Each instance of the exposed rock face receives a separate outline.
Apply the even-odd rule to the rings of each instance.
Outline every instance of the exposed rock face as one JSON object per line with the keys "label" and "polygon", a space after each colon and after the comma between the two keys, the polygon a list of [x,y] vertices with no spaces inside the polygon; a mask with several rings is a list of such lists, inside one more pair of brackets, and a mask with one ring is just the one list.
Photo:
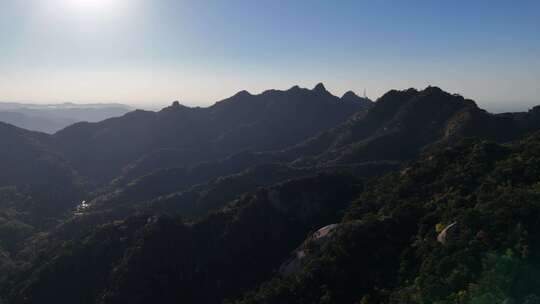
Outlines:
{"label": "exposed rock face", "polygon": [[450,240],[453,238],[457,237],[458,232],[459,228],[457,222],[455,222],[447,226],[441,231],[437,237],[437,241],[444,245]]}
{"label": "exposed rock face", "polygon": [[303,260],[310,254],[316,251],[328,241],[329,241],[335,232],[340,226],[340,224],[332,224],[323,227],[318,230],[309,236],[300,247],[299,247],[292,253],[290,258],[281,265],[279,272],[282,276],[287,276],[293,274],[301,269]]}

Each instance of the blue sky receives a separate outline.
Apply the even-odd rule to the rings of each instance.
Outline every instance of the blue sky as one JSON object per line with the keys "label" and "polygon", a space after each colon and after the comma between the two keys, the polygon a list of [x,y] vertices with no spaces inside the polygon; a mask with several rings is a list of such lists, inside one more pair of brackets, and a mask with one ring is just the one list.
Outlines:
{"label": "blue sky", "polygon": [[118,102],[160,106],[177,99],[188,105],[207,105],[243,89],[256,93],[269,88],[285,89],[294,85],[312,87],[318,82],[324,82],[329,90],[337,95],[351,89],[361,93],[365,88],[370,97],[376,98],[388,90],[435,85],[476,100],[481,105],[495,111],[502,109],[524,109],[540,102],[540,1],[394,1],[250,0],[191,1],[185,0],[1,0],[0,5],[0,100],[46,102]]}

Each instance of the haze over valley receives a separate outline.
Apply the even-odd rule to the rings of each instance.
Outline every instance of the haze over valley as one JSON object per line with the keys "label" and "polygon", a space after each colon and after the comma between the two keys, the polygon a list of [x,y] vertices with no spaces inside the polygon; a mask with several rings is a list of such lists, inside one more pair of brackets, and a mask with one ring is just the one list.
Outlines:
{"label": "haze over valley", "polygon": [[22,128],[34,131],[38,131],[52,134],[68,126],[81,121],[92,122],[96,122],[122,115],[130,111],[131,107],[120,104],[79,104],[69,103],[45,105],[25,103],[26,104],[15,103],[0,102],[0,121]]}

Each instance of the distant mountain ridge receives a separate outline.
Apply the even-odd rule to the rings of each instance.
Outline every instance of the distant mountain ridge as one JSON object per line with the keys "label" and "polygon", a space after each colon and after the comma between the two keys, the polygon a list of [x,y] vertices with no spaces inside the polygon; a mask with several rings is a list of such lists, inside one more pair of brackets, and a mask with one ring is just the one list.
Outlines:
{"label": "distant mountain ridge", "polygon": [[309,140],[282,152],[284,156],[290,158],[298,158],[302,162],[322,164],[343,164],[359,162],[387,160],[396,160],[401,161],[414,158],[424,149],[437,144],[451,143],[464,137],[476,137],[500,141],[508,141],[540,129],[540,112],[538,107],[532,109],[528,112],[516,113],[491,114],[479,108],[474,101],[466,99],[459,95],[447,93],[437,87],[429,87],[422,91],[411,89],[400,91],[393,90],[380,97],[368,113],[358,113],[338,127],[328,130]]}
{"label": "distant mountain ridge", "polygon": [[[0,295],[9,303],[136,303],[159,302],[218,303],[227,299],[244,303],[373,303],[392,295],[401,304],[421,293],[431,299],[473,287],[455,286],[445,294],[428,287],[440,279],[440,289],[451,285],[452,278],[444,275],[447,251],[461,248],[466,255],[471,244],[478,255],[496,239],[523,255],[528,254],[527,232],[538,241],[537,205],[539,168],[537,135],[515,144],[524,137],[540,130],[540,107],[521,113],[491,114],[479,108],[473,101],[437,88],[392,90],[373,103],[350,92],[336,98],[320,84],[311,90],[294,87],[286,91],[270,90],[254,96],[245,90],[208,108],[189,108],[177,102],[158,112],[136,110],[98,123],[78,123],[52,135],[28,131],[0,123],[0,138],[4,138],[9,148],[1,152],[0,166],[10,166],[20,177],[14,186],[8,171],[0,184],[0,237],[11,235],[0,247],[0,268],[10,272],[0,276]],[[483,216],[486,226],[463,231],[464,242],[447,247],[437,243],[435,231],[458,217],[463,223]],[[24,183],[33,183],[57,195],[36,200]],[[319,243],[313,241],[314,232],[329,225],[337,229]],[[291,278],[281,276],[279,269],[290,262],[297,263]],[[491,193],[509,194],[491,209]],[[530,209],[507,208],[507,200],[518,206],[530,201]],[[498,218],[501,231],[494,231],[489,218]],[[45,170],[31,171],[52,158]],[[481,259],[476,255],[474,271],[477,275]],[[464,256],[460,254],[451,262],[459,266]],[[57,178],[48,178],[47,170],[59,173]],[[507,225],[507,218],[517,218],[512,228]],[[431,270],[419,273],[421,266]]]}
{"label": "distant mountain ridge", "polygon": [[113,103],[107,104],[77,104],[73,103],[51,104],[46,105],[23,103],[14,103],[0,102],[0,121],[12,124],[18,127],[34,131],[38,131],[52,134],[72,124],[82,121],[97,122],[109,118],[119,116],[131,111],[131,107],[125,105]]}
{"label": "distant mountain ridge", "polygon": [[[467,137],[474,137],[503,142],[514,140],[540,129],[540,113],[537,108],[521,113],[491,114],[477,107],[475,103],[460,96],[447,93],[436,87],[429,87],[422,91],[412,89],[401,91],[391,91],[380,98],[368,112],[360,111],[341,124],[317,135],[294,146],[281,150],[259,152],[255,151],[244,151],[219,160],[179,166],[176,150],[166,150],[156,151],[156,155],[145,157],[127,166],[111,188],[117,190],[130,184],[132,193],[148,193],[152,188],[154,197],[166,195],[209,180],[241,172],[250,168],[270,163],[282,163],[297,169],[314,168],[319,171],[332,170],[349,170],[360,176],[367,176],[386,171],[415,158],[426,151],[447,147]],[[131,200],[136,199],[137,195],[132,195]]]}
{"label": "distant mountain ridge", "polygon": [[126,108],[130,108],[127,105],[119,103],[79,103],[69,102],[59,103],[41,104],[26,102],[6,102],[0,101],[0,110],[11,110],[23,108],[30,109],[58,109],[81,108],[119,108],[123,107]]}
{"label": "distant mountain ridge", "polygon": [[41,116],[31,116],[22,113],[13,111],[4,111],[0,112],[0,121],[6,123],[16,126],[23,129],[34,131],[38,131],[48,133],[53,133],[66,127],[77,122],[78,121],[74,119],[64,118],[45,118]]}
{"label": "distant mountain ridge", "polygon": [[[343,122],[291,147],[269,151],[263,146],[227,151],[222,158],[218,154],[210,155],[206,149],[212,145],[201,145],[201,153],[188,154],[186,149],[170,148],[157,148],[146,154],[137,152],[143,156],[127,164],[114,174],[116,179],[111,189],[124,186],[144,176],[156,190],[156,196],[163,195],[222,176],[233,174],[267,163],[284,163],[297,168],[316,167],[321,168],[358,167],[361,173],[368,169],[376,173],[378,168],[387,170],[405,161],[413,159],[425,150],[448,144],[465,137],[477,137],[501,141],[511,140],[540,129],[540,112],[535,108],[528,112],[518,113],[490,114],[477,107],[475,103],[460,96],[447,93],[436,87],[430,87],[422,91],[412,89],[401,91],[390,91],[371,106],[369,111],[359,110]],[[176,104],[157,113],[138,111],[125,115],[134,120],[140,117],[183,114],[184,118],[199,112],[195,109]],[[223,108],[214,111],[228,111],[226,117],[237,115],[239,111],[233,110],[243,98],[253,98],[248,92],[242,92],[216,105]],[[288,94],[292,91],[311,91],[294,87],[288,91],[267,91],[267,94]],[[91,134],[81,135],[84,128],[78,128],[75,139],[94,138]],[[135,142],[127,149],[134,150],[145,145],[140,142]],[[97,175],[102,173],[100,164],[92,167]],[[118,135],[117,144],[125,148],[125,142]],[[124,138],[132,132],[145,133],[126,128]],[[107,124],[107,130],[116,128],[112,121]],[[208,160],[194,161],[199,156],[208,157]],[[325,94],[324,86],[319,86],[319,92]],[[241,116],[235,120],[230,118],[229,124],[240,120]],[[96,146],[111,147],[106,142]],[[93,153],[91,149],[84,148],[86,152]],[[84,147],[85,143],[74,146]],[[255,108],[262,105],[256,103]],[[147,133],[155,134],[161,131]]]}
{"label": "distant mountain ridge", "polygon": [[66,157],[84,174],[100,182],[111,180],[128,164],[146,156],[161,157],[156,151],[167,150],[174,155],[164,167],[173,166],[221,158],[244,150],[259,151],[284,148],[302,141],[340,123],[358,111],[365,111],[371,107],[372,102],[358,97],[344,100],[329,93],[321,83],[312,90],[295,87],[285,91],[271,90],[255,95],[242,91],[207,108],[191,108],[182,105],[178,102],[157,112],[138,110],[117,118],[110,119],[97,123],[78,123],[58,132],[54,136],[62,148]]}
{"label": "distant mountain ridge", "polygon": [[[81,202],[89,189],[94,189],[101,182],[106,183],[119,175],[124,167],[143,159],[151,164],[139,174],[145,174],[164,167],[172,167],[204,160],[215,160],[245,150],[255,151],[287,146],[291,143],[299,142],[327,128],[335,126],[357,111],[369,107],[371,102],[342,103],[340,99],[323,90],[317,92],[297,87],[287,91],[270,91],[257,95],[241,92],[209,108],[189,108],[176,103],[158,112],[136,110],[119,117],[95,123],[78,123],[53,135],[26,130],[0,122],[0,138],[5,147],[0,152],[0,199],[4,188],[8,197],[18,196],[20,200],[37,198],[21,208],[28,214],[24,218],[16,217],[26,223],[46,225],[39,217],[46,215],[53,221]],[[199,179],[203,183],[206,176],[211,177],[216,174],[216,170],[210,170]],[[19,118],[25,115],[14,113],[11,118]],[[279,129],[284,130],[272,137],[272,132]],[[230,171],[223,168],[224,175]],[[251,136],[246,136],[251,128]],[[11,190],[3,187],[16,187]]]}
{"label": "distant mountain ridge", "polygon": [[[331,94],[320,84],[311,90],[296,86],[286,91],[269,90],[257,95],[243,91],[208,108],[192,108],[181,105],[178,101],[158,112],[136,110],[123,116],[96,123],[78,123],[51,136],[29,132],[21,132],[55,153],[63,165],[94,185],[105,184],[120,177],[120,183],[111,187],[118,187],[146,175],[156,173],[156,180],[166,181],[170,176],[181,177],[185,181],[177,185],[190,186],[220,176],[234,174],[265,163],[283,163],[297,167],[333,167],[369,164],[383,168],[414,158],[425,149],[446,144],[464,137],[477,137],[501,141],[507,141],[540,129],[540,111],[536,108],[523,113],[490,114],[477,107],[475,103],[460,96],[447,93],[436,87],[429,87],[422,91],[412,89],[401,91],[390,91],[374,103],[349,92],[339,98]],[[169,169],[168,174],[158,178],[160,169]]]}

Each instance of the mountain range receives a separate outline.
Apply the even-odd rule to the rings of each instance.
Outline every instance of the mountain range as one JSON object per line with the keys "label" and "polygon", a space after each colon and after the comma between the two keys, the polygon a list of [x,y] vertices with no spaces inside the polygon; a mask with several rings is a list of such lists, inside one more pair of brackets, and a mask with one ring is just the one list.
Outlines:
{"label": "mountain range", "polygon": [[190,108],[176,102],[158,112],[137,110],[98,122],[79,122],[50,135],[0,124],[0,138],[8,148],[0,151],[0,184],[0,299],[7,303],[449,303],[500,303],[507,300],[533,304],[540,296],[538,286],[525,279],[540,274],[539,194],[540,156],[540,107],[521,113],[491,114],[479,108],[474,101],[436,88],[392,90],[374,102],[349,92],[341,97],[333,96],[321,83],[311,90],[296,86],[286,91],[268,90],[256,96],[244,91],[206,108]]}
{"label": "mountain range", "polygon": [[372,102],[349,94],[342,98],[334,97],[320,84],[311,90],[294,87],[285,91],[270,90],[254,96],[244,91],[206,108],[190,108],[182,105],[178,102],[158,112],[142,111],[134,111],[123,116],[96,123],[80,123],[73,125],[54,134],[66,156],[79,170],[83,174],[100,183],[109,181],[121,173],[122,169],[135,162],[159,163],[161,167],[177,166],[222,158],[245,150],[256,151],[279,149],[295,144],[341,122],[357,111],[363,111],[371,108]]}

